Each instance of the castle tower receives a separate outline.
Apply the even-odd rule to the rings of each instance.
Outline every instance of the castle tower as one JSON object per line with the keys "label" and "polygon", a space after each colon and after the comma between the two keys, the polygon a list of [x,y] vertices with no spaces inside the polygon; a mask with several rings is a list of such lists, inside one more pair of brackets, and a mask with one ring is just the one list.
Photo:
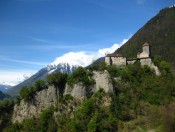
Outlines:
{"label": "castle tower", "polygon": [[150,47],[148,43],[145,43],[142,48],[143,50],[143,52],[147,53],[147,57],[150,57]]}
{"label": "castle tower", "polygon": [[150,56],[150,47],[148,43],[145,43],[142,48],[143,51],[142,52],[137,54],[137,58],[149,58]]}
{"label": "castle tower", "polygon": [[107,56],[105,56],[105,62],[109,65],[111,65],[111,57]]}

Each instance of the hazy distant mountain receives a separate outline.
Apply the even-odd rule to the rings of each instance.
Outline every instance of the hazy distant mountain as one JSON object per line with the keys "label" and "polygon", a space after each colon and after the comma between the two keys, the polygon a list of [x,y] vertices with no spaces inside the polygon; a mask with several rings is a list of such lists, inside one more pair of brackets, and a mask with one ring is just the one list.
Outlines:
{"label": "hazy distant mountain", "polygon": [[10,96],[6,94],[1,91],[0,92],[0,101],[6,98],[10,98]]}
{"label": "hazy distant mountain", "polygon": [[6,92],[12,88],[12,86],[3,84],[0,84],[0,91],[5,92]]}
{"label": "hazy distant mountain", "polygon": [[22,87],[25,86],[33,85],[34,84],[36,80],[41,79],[45,79],[47,75],[52,73],[59,72],[63,72],[69,74],[71,74],[74,70],[78,68],[78,66],[76,65],[74,65],[66,63],[62,63],[56,64],[57,63],[52,63],[50,64],[46,67],[40,70],[35,74],[29,78],[17,85],[13,87],[8,92],[7,90],[7,94],[12,95],[10,96],[14,96],[18,95]]}
{"label": "hazy distant mountain", "polygon": [[153,57],[158,56],[160,56],[162,59],[167,61],[173,64],[175,68],[175,7],[174,5],[170,7],[162,10],[154,17],[149,21],[140,29],[133,35],[133,37],[120,48],[115,52],[123,55],[124,56],[133,58],[134,56],[135,58],[139,50],[141,50],[142,46],[145,42],[149,43],[151,47],[151,53]]}

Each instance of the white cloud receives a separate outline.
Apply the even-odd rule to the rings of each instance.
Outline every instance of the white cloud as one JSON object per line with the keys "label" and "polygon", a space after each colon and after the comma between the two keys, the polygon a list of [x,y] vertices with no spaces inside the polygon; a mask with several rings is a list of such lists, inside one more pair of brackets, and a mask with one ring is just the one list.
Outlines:
{"label": "white cloud", "polygon": [[18,84],[26,79],[35,73],[37,71],[6,71],[2,70],[4,71],[0,71],[0,84],[4,84],[14,86]]}
{"label": "white cloud", "polygon": [[104,57],[106,54],[111,53],[112,53],[122,45],[126,42],[127,42],[128,39],[124,39],[121,43],[117,44],[118,43],[113,44],[110,48],[106,48],[100,49],[96,52],[93,52],[89,53],[85,51],[75,52],[71,52],[67,53],[60,57],[56,58],[54,62],[50,64],[53,65],[58,65],[60,63],[68,63],[74,65],[82,66],[84,67],[89,65],[95,60],[101,57]]}
{"label": "white cloud", "polygon": [[[118,43],[113,44],[110,48],[105,48],[97,50],[99,51],[93,52],[82,51],[78,52],[70,52],[63,55],[55,59],[56,60],[52,63],[50,64],[54,64],[56,65],[59,63],[68,63],[74,65],[82,66],[84,67],[89,65],[95,60],[101,57],[103,57],[106,55],[104,54],[112,53],[127,41],[128,39],[124,39],[123,41],[117,44]],[[0,84],[8,84],[13,85],[13,86],[18,84],[26,79],[38,71],[5,71],[0,70]],[[38,65],[44,65],[44,64],[33,62],[31,62],[18,60],[9,59],[8,57],[8,61],[12,61],[15,62],[31,64]],[[0,56],[0,59],[4,58]],[[5,59],[7,59],[6,57]]]}
{"label": "white cloud", "polygon": [[147,0],[137,0],[137,4],[144,4],[146,1]]}
{"label": "white cloud", "polygon": [[0,56],[0,60],[2,60],[6,61],[19,63],[28,64],[41,66],[45,66],[48,64],[46,63],[41,63],[37,62],[29,61],[18,60],[10,58],[4,56]]}

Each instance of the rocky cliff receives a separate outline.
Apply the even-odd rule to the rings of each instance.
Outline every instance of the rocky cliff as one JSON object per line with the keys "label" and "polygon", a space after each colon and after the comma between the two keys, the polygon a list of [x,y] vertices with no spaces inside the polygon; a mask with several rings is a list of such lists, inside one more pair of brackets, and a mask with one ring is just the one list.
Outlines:
{"label": "rocky cliff", "polygon": [[[31,118],[34,116],[38,116],[40,112],[44,109],[49,107],[53,105],[54,106],[59,103],[58,100],[59,93],[58,89],[53,86],[48,86],[48,88],[36,93],[33,98],[29,101],[25,102],[24,100],[21,100],[19,104],[17,104],[14,106],[14,110],[12,118],[12,122],[17,122],[15,121],[21,122],[25,119],[27,118]],[[94,71],[93,73],[93,77],[91,77],[95,80],[95,84],[90,86],[86,86],[82,83],[80,82],[71,86],[70,86],[67,84],[66,83],[64,95],[68,95],[68,94],[72,96],[76,99],[82,100],[83,99],[87,98],[100,89],[102,89],[107,93],[113,92],[113,88],[112,81],[108,72],[106,70],[104,71]]]}
{"label": "rocky cliff", "polygon": [[14,108],[13,116],[12,117],[12,121],[15,122],[17,121],[20,122],[27,118],[32,118],[33,116],[37,116],[41,111],[42,110],[51,106],[51,105],[55,105],[57,102],[58,94],[57,89],[53,86],[49,86],[48,88],[36,93],[36,95],[34,95],[33,99],[29,101],[26,102],[23,100],[22,99],[20,103],[15,105]]}
{"label": "rocky cliff", "polygon": [[66,85],[65,91],[64,95],[69,94],[76,98],[86,98],[93,93],[99,90],[100,89],[102,89],[107,93],[113,92],[113,88],[112,81],[108,72],[106,70],[104,71],[93,71],[93,77],[91,77],[95,80],[95,84],[90,86],[86,86],[81,83],[81,82],[77,84],[75,84],[72,86]]}

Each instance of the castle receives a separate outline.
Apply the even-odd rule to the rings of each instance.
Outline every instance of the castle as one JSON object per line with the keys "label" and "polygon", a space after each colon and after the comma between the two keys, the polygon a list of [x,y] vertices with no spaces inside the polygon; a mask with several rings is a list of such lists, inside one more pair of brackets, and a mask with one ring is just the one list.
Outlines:
{"label": "castle", "polygon": [[128,60],[125,56],[124,58],[121,54],[107,54],[105,57],[105,61],[108,65],[112,65],[114,64],[119,67],[126,66],[128,64],[132,64],[137,61],[141,61],[140,62],[143,67],[143,65],[147,65],[151,68],[155,70],[155,73],[156,71],[158,75],[159,73],[157,72],[159,72],[157,67],[156,67],[152,61],[150,51],[150,47],[148,43],[145,43],[142,47],[143,52],[142,50],[142,52],[137,54],[137,58],[129,59]]}

